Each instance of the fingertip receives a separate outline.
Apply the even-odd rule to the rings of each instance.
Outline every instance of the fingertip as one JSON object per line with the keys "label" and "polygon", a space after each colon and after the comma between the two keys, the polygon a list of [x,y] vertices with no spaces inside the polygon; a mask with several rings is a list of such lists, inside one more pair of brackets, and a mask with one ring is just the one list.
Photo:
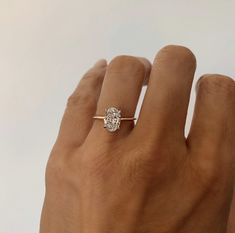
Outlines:
{"label": "fingertip", "polygon": [[136,57],[145,65],[146,69],[150,69],[151,67],[151,63],[147,58],[143,57]]}
{"label": "fingertip", "polygon": [[106,67],[107,65],[107,60],[105,59],[101,59],[97,61],[94,65],[94,67]]}
{"label": "fingertip", "polygon": [[217,84],[213,86],[220,87],[223,89],[229,90],[231,89],[233,91],[235,87],[235,80],[232,78],[228,76],[219,74],[204,74],[197,80],[195,88],[196,90],[196,95],[198,92],[198,90],[200,86],[204,84],[204,86],[208,86],[209,83],[213,85],[213,84]]}

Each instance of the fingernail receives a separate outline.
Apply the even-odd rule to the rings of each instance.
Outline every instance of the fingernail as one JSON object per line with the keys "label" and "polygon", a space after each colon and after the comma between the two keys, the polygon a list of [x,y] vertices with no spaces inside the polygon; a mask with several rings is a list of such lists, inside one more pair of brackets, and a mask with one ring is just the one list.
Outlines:
{"label": "fingernail", "polygon": [[101,59],[97,61],[94,65],[94,67],[103,67],[107,66],[107,61],[105,59]]}
{"label": "fingernail", "polygon": [[203,78],[208,76],[211,74],[206,74],[202,76],[197,80],[195,87],[195,90],[196,94],[197,94],[200,83]]}

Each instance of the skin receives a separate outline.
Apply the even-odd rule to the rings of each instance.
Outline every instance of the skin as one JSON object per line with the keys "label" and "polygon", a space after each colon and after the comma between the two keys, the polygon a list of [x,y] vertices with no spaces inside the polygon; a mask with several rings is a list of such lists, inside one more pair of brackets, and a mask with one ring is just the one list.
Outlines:
{"label": "skin", "polygon": [[[235,221],[233,207],[230,216],[230,225],[228,221],[233,193],[235,170],[235,84],[234,80],[224,75],[212,74],[205,75],[199,79],[196,90],[197,94],[194,115],[189,135],[185,138],[184,131],[186,118],[192,83],[196,67],[196,59],[192,52],[185,47],[172,45],[165,47],[159,51],[152,65],[144,58],[125,56],[119,56],[115,58],[107,65],[105,60],[101,60],[85,74],[73,94],[69,97],[59,134],[48,161],[46,172],[46,194],[41,219],[40,233],[189,233],[210,233],[235,232],[232,222]],[[134,115],[143,83],[148,83],[147,89],[137,123],[131,122],[122,122],[120,130],[112,134],[103,128],[103,120],[92,120],[93,115],[104,115],[104,109],[113,106],[122,110],[122,116],[129,117]]]}

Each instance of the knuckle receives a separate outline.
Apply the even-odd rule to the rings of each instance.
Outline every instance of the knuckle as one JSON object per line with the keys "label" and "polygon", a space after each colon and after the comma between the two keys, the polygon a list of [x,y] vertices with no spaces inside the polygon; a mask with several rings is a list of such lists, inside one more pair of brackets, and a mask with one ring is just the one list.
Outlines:
{"label": "knuckle", "polygon": [[223,92],[227,93],[227,92],[231,93],[235,93],[235,81],[231,78],[227,76],[218,74],[213,74],[209,75],[203,75],[199,80],[197,84],[197,88],[208,93],[214,93]]}
{"label": "knuckle", "polygon": [[46,180],[46,186],[47,184],[49,188],[50,187],[58,188],[62,186],[65,186],[69,188],[77,188],[77,177],[80,176],[79,158],[78,154],[78,150],[72,150],[68,148],[61,145],[56,144],[53,148],[49,157],[46,168],[46,172],[45,176]]}
{"label": "knuckle", "polygon": [[131,154],[131,158],[129,160],[129,170],[130,176],[135,178],[138,179],[159,179],[164,178],[164,174],[166,173],[169,168],[169,164],[166,159],[166,156],[163,155],[163,151],[161,149],[155,150],[153,151],[148,148],[146,148],[146,149],[142,147],[140,148],[133,149],[130,154]]}
{"label": "knuckle", "polygon": [[184,65],[188,64],[193,67],[197,66],[196,65],[196,58],[192,51],[188,48],[183,46],[175,45],[168,45],[164,47],[158,52],[158,53],[155,59],[156,61],[159,60],[171,60],[171,62],[177,61],[175,62],[179,63],[183,63]]}
{"label": "knuckle", "polygon": [[64,159],[62,156],[54,156],[53,151],[52,154],[51,154],[46,167],[46,183],[49,184],[55,184],[63,182],[65,182],[66,178],[66,173],[67,175]]}
{"label": "knuckle", "polygon": [[199,171],[200,173],[197,178],[198,180],[199,178],[201,188],[205,190],[208,190],[209,188],[210,192],[211,192],[219,186],[221,185],[221,174],[219,173],[219,169],[213,168],[212,167],[208,169],[202,169]]}
{"label": "knuckle", "polygon": [[205,165],[202,167],[200,169],[203,179],[204,177],[205,182],[209,184],[213,184],[216,183],[219,177],[218,170],[219,172],[218,166],[215,166],[211,164],[205,167]]}
{"label": "knuckle", "polygon": [[109,156],[110,152],[107,152],[107,149],[97,149],[95,154],[93,150],[90,151],[86,149],[82,154],[80,162],[80,170],[85,177],[87,176],[91,179],[104,179],[110,176],[113,172],[116,165],[117,165],[113,157]]}
{"label": "knuckle", "polygon": [[222,176],[221,170],[222,166],[221,161],[215,158],[221,156],[216,148],[212,147],[207,149],[202,152],[201,153],[205,154],[208,158],[204,160],[203,159],[199,159],[196,161],[192,161],[192,163],[190,167],[192,172],[194,173],[196,179],[199,179],[199,183],[204,187],[209,187],[214,186],[218,183],[219,183]]}
{"label": "knuckle", "polygon": [[108,70],[112,72],[119,73],[128,73],[133,72],[138,73],[145,74],[146,70],[144,63],[139,59],[137,57],[125,55],[121,55],[116,57],[109,63]]}

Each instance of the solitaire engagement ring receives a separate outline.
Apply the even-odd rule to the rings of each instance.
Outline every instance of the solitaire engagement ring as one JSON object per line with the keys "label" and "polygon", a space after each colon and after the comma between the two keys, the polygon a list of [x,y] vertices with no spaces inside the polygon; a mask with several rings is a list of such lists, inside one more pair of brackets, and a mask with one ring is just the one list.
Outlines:
{"label": "solitaire engagement ring", "polygon": [[95,116],[92,118],[96,119],[105,121],[104,122],[104,128],[105,128],[110,132],[114,132],[120,128],[121,121],[132,121],[137,119],[134,117],[121,117],[121,110],[118,109],[114,107],[109,107],[111,108],[105,109],[105,116]]}

